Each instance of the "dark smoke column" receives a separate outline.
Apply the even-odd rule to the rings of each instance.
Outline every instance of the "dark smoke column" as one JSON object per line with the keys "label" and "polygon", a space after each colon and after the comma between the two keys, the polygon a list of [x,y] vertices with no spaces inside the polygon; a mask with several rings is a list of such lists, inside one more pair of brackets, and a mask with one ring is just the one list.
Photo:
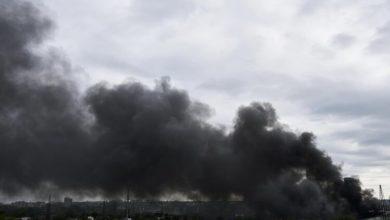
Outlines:
{"label": "dark smoke column", "polygon": [[84,114],[75,85],[70,79],[70,65],[61,59],[60,54],[52,51],[42,56],[36,55],[33,48],[38,47],[44,38],[48,35],[52,25],[51,21],[43,15],[40,10],[30,3],[16,0],[0,0],[0,138],[0,188],[2,192],[10,195],[18,193],[25,189],[35,190],[41,186],[54,184],[64,188],[82,187],[78,184],[86,172],[82,168],[81,158],[85,156],[86,136]]}

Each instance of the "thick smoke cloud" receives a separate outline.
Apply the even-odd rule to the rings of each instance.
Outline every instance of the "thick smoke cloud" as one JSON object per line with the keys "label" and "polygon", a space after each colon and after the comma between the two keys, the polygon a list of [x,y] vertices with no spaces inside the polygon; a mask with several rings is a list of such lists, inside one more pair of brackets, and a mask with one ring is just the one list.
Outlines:
{"label": "thick smoke cloud", "polygon": [[[230,134],[205,122],[204,116],[209,114],[206,106],[191,101],[186,92],[171,88],[167,81],[162,80],[153,91],[138,83],[125,84],[110,88],[99,84],[89,90],[86,100],[95,121],[94,133],[98,137],[93,145],[93,152],[96,165],[92,175],[97,178],[95,184],[107,192],[124,191],[127,187],[139,197],[153,197],[168,192],[179,192],[189,195],[212,199],[230,199],[235,196],[240,196],[261,211],[262,216],[275,217],[284,216],[297,216],[325,217],[334,211],[324,192],[328,190],[334,191],[336,186],[341,180],[339,170],[324,153],[315,148],[312,135],[306,132],[299,136],[285,130],[277,121],[275,110],[268,104],[255,103],[239,109],[234,128]],[[281,209],[276,216],[271,215],[277,208]]]}
{"label": "thick smoke cloud", "polygon": [[50,31],[51,23],[42,13],[28,2],[0,0],[0,192],[13,196],[25,189],[35,191],[50,184],[63,191],[91,192],[100,193],[106,196],[118,195],[128,189],[138,198],[152,197],[156,198],[166,193],[179,192],[191,198],[214,199],[224,199],[241,198],[255,207],[259,214],[270,218],[292,216],[299,218],[303,216],[321,219],[331,215],[339,198],[338,189],[342,183],[339,169],[325,153],[316,148],[313,135],[309,133],[295,134],[279,124],[275,111],[270,104],[255,102],[238,110],[232,131],[228,132],[206,122],[211,110],[206,105],[192,100],[185,91],[172,88],[167,79],[162,79],[153,90],[137,82],[118,85],[111,87],[101,84],[93,86],[84,94],[79,94],[71,76],[68,64],[57,55],[38,56],[34,50]]}
{"label": "thick smoke cloud", "polygon": [[139,196],[157,195],[167,190],[178,190],[183,191],[196,190],[204,180],[206,172],[211,172],[206,164],[213,167],[210,163],[218,163],[216,156],[219,156],[218,151],[224,151],[223,147],[226,142],[223,132],[215,128],[203,121],[203,117],[209,113],[207,107],[199,103],[191,102],[186,92],[170,88],[166,81],[162,81],[154,91],[149,89],[138,83],[124,84],[111,89],[98,85],[91,88],[87,96],[87,103],[96,121],[95,133],[98,137],[94,146],[94,157],[98,165],[94,171],[94,175],[106,190],[117,190],[127,186]]}
{"label": "thick smoke cloud", "polygon": [[84,149],[86,136],[82,125],[83,115],[75,89],[71,81],[66,80],[69,74],[67,64],[57,57],[55,52],[44,57],[36,55],[33,50],[46,36],[52,25],[50,21],[39,12],[32,4],[18,1],[5,1],[0,1],[0,122],[0,185],[2,190],[8,193],[16,193],[21,187],[34,188],[45,182],[67,182],[67,174],[77,172],[81,155]]}

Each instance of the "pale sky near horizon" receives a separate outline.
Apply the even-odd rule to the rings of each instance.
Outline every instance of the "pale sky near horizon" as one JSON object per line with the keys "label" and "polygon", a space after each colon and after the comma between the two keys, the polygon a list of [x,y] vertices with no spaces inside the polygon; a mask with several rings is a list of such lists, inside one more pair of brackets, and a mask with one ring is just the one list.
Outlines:
{"label": "pale sky near horizon", "polygon": [[280,121],[296,132],[310,131],[316,135],[319,148],[325,150],[337,164],[342,164],[344,176],[359,175],[364,187],[373,188],[377,193],[378,185],[382,183],[386,196],[390,195],[390,61],[390,1],[380,0],[325,0],[256,1],[246,0],[239,1],[227,0],[94,0],[47,0],[31,1],[43,8],[55,23],[55,29],[46,44],[59,49],[79,73],[85,75],[82,87],[104,80],[114,84],[133,79],[153,86],[153,82],[163,76],[169,76],[174,86],[188,91],[191,97],[207,104],[215,111],[209,121],[216,125],[231,126],[237,108],[253,101],[270,102],[277,111]]}

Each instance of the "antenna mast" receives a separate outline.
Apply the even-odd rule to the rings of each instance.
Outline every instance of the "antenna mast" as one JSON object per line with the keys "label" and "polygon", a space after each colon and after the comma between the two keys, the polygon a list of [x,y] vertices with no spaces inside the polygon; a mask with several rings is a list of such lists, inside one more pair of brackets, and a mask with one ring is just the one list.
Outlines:
{"label": "antenna mast", "polygon": [[102,208],[102,212],[103,220],[106,220],[106,200],[103,200]]}
{"label": "antenna mast", "polygon": [[129,199],[130,201],[129,194],[129,188],[127,188],[126,204],[126,220],[130,219],[129,218]]}
{"label": "antenna mast", "polygon": [[46,220],[51,220],[51,194],[49,194],[49,196],[46,212]]}
{"label": "antenna mast", "polygon": [[383,215],[386,215],[387,213],[386,214],[387,210],[387,206],[384,195],[383,190],[381,185],[379,185],[379,194],[381,213],[382,211]]}

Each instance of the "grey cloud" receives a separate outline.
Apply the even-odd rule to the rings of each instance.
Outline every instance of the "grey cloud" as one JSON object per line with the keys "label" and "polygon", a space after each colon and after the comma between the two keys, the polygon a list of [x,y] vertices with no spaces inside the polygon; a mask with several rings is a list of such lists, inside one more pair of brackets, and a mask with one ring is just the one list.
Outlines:
{"label": "grey cloud", "polygon": [[339,34],[338,34],[333,37],[331,42],[333,46],[335,46],[339,48],[347,48],[351,46],[355,43],[356,39],[354,36],[345,33],[341,33]]}
{"label": "grey cloud", "polygon": [[156,1],[150,1],[136,0],[131,3],[130,9],[130,16],[132,19],[136,19],[142,22],[151,23],[161,23],[174,18],[179,19],[184,19],[192,13],[195,9],[195,5],[193,1],[189,0],[178,0]]}
{"label": "grey cloud", "polygon": [[352,128],[348,131],[335,131],[334,139],[353,139],[363,146],[369,146],[379,144],[386,145],[390,144],[389,133],[390,128],[389,124],[390,100],[388,89],[384,87],[380,88],[376,87],[371,88],[357,85],[351,85],[349,82],[332,80],[321,77],[314,77],[307,81],[302,81],[289,75],[273,73],[263,73],[258,75],[239,80],[231,79],[217,79],[208,81],[200,85],[201,88],[226,94],[233,97],[244,94],[255,97],[260,95],[276,99],[283,100],[287,99],[296,103],[300,103],[310,109],[310,116],[314,117],[331,115],[340,119],[347,120],[364,120],[360,122],[361,128]]}
{"label": "grey cloud", "polygon": [[300,8],[299,12],[304,15],[313,13],[321,7],[324,3],[324,1],[316,0],[304,0],[303,2],[302,0],[302,4]]}
{"label": "grey cloud", "polygon": [[[355,85],[346,86],[347,82],[337,81],[331,81],[323,79],[312,79],[322,83],[314,86],[302,85],[298,85],[299,91],[291,97],[303,103],[311,109],[311,114],[316,115],[331,115],[344,120],[360,120],[360,128],[350,128],[348,132],[340,131],[333,132],[343,138],[356,140],[360,144],[367,147],[373,145],[379,144],[390,145],[389,132],[390,128],[389,124],[390,100],[388,88],[371,88]],[[299,98],[304,96],[304,99]]]}
{"label": "grey cloud", "polygon": [[231,77],[219,78],[211,78],[205,81],[198,84],[197,88],[206,90],[207,91],[213,91],[225,94],[234,97],[245,94],[252,96],[259,94],[263,94],[266,96],[275,98],[290,94],[291,89],[286,87],[286,82],[292,85],[296,85],[300,83],[293,77],[288,75],[275,72],[264,72],[260,73],[252,72],[248,72],[240,73],[238,69],[237,72],[235,71],[230,72],[229,74],[235,76],[240,75],[240,78]]}
{"label": "grey cloud", "polygon": [[379,28],[378,28],[376,33],[375,38],[370,44],[368,47],[368,51],[378,54],[388,54],[390,51],[390,22],[387,22],[386,24]]}
{"label": "grey cloud", "polygon": [[316,45],[314,45],[311,50],[312,54],[320,59],[324,60],[328,60],[333,58],[335,54],[334,53],[334,52],[329,49],[328,48]]}
{"label": "grey cloud", "polygon": [[385,167],[390,166],[390,154],[387,152],[383,152],[383,148],[381,149],[382,148],[376,149],[378,148],[366,147],[368,148],[363,148],[352,150],[346,151],[340,150],[336,152],[340,155],[338,156],[348,160],[348,165],[354,166],[359,169],[360,168],[368,168],[380,166]]}
{"label": "grey cloud", "polygon": [[[349,89],[352,87],[346,88],[341,88],[342,84],[338,84],[339,87],[331,87],[329,84],[326,90],[326,87],[320,88],[328,91],[322,91],[325,93],[322,100],[312,100],[313,113],[318,114],[333,114],[341,116],[350,117],[360,117],[367,116],[374,117],[387,118],[389,114],[387,114],[390,109],[389,105],[388,96],[386,95],[381,95],[375,92],[360,90],[359,88]],[[340,99],[341,96],[344,99]]]}
{"label": "grey cloud", "polygon": [[[306,77],[305,80],[285,74],[266,74],[259,79],[263,79],[265,87],[257,87],[257,92],[262,92],[262,89],[266,88],[269,93],[271,91],[281,97],[294,100],[308,106],[312,114],[325,115],[330,114],[347,118],[368,117],[375,119],[386,119],[390,110],[389,94],[390,90],[384,86],[366,86],[363,84],[356,83],[346,80],[338,80],[326,77],[318,76]],[[341,74],[347,71],[349,75],[360,74],[352,69],[333,70]],[[253,80],[251,85],[254,85],[259,81]],[[279,88],[289,88],[283,90]],[[275,87],[274,85],[280,85]]]}
{"label": "grey cloud", "polygon": [[211,79],[198,85],[196,89],[201,89],[219,91],[223,92],[231,96],[233,96],[241,94],[241,93],[246,91],[247,86],[247,82],[244,81],[240,79],[224,78],[226,79]]}
{"label": "grey cloud", "polygon": [[358,140],[360,145],[364,147],[365,146],[369,148],[369,146],[377,147],[380,146],[386,146],[390,144],[390,138],[389,125],[388,120],[384,120],[383,118],[379,117],[374,117],[367,119],[367,122],[362,122],[361,127],[357,128],[351,128],[347,131],[339,131],[333,135],[338,138],[353,140]]}

